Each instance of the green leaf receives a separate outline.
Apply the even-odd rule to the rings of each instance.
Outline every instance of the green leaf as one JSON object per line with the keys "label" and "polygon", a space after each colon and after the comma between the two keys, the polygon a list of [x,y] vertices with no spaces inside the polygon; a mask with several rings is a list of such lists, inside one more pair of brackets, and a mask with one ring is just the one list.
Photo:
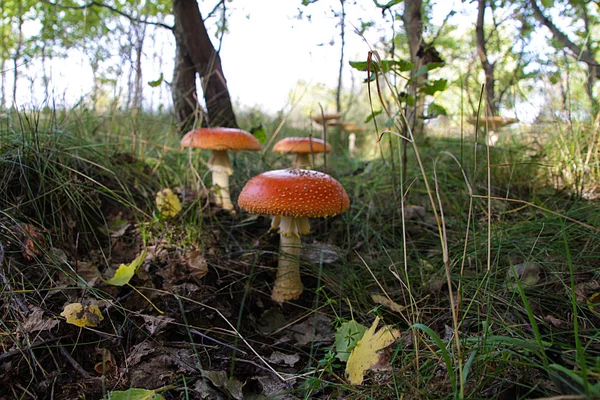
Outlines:
{"label": "green leaf", "polygon": [[122,286],[129,283],[131,279],[141,265],[145,259],[146,255],[146,251],[141,251],[143,252],[128,265],[122,263],[117,270],[112,278],[108,280],[104,280],[105,283],[116,286]]}
{"label": "green leaf", "polygon": [[425,84],[419,88],[419,92],[429,95],[434,95],[436,92],[446,90],[448,81],[445,79],[440,79],[427,84]]}
{"label": "green leaf", "polygon": [[436,69],[445,65],[445,63],[443,62],[434,62],[436,63],[431,63],[424,65],[420,67],[412,78],[414,78],[424,74],[432,70]]}
{"label": "green leaf", "polygon": [[414,66],[411,62],[404,60],[381,60],[381,62],[373,61],[369,64],[369,61],[349,61],[350,66],[360,71],[368,71],[370,67],[371,71],[385,72],[392,71],[399,72],[410,71]]}
{"label": "green leaf", "polygon": [[439,105],[435,103],[431,103],[428,107],[427,112],[427,118],[435,118],[442,115],[447,117],[447,111],[444,107]]}
{"label": "green leaf", "polygon": [[158,79],[153,81],[148,81],[148,85],[152,87],[157,87],[162,83],[163,79],[163,74],[162,71]]}
{"label": "green leaf", "polygon": [[265,128],[260,123],[258,127],[254,127],[250,129],[250,133],[258,140],[261,145],[264,145],[267,141],[267,137]]}
{"label": "green leaf", "polygon": [[366,123],[370,122],[370,121],[378,115],[382,114],[383,110],[376,110],[378,111],[374,111],[369,115],[367,117],[364,121]]}
{"label": "green leaf", "polygon": [[142,389],[136,388],[131,388],[125,391],[113,391],[109,393],[108,397],[102,400],[163,400],[164,398],[162,395],[153,390]]}
{"label": "green leaf", "polygon": [[335,341],[336,357],[341,361],[347,361],[353,349],[363,336],[367,328],[353,320],[345,322],[337,329],[335,336]]}

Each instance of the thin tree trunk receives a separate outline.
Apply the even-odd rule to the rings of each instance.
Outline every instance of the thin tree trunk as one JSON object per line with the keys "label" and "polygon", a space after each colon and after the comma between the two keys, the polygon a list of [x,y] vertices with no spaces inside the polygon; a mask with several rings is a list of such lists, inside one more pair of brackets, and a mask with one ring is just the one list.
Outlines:
{"label": "thin tree trunk", "polygon": [[136,35],[136,41],[135,45],[136,55],[135,69],[134,98],[134,102],[133,107],[137,110],[141,108],[142,104],[143,83],[142,64],[142,58],[143,48],[145,37],[147,24],[143,24],[139,25],[137,23],[134,27],[134,31]]}
{"label": "thin tree trunk", "polygon": [[196,114],[196,110],[201,110],[198,101],[196,83],[196,73],[192,61],[188,58],[187,54],[181,47],[181,39],[176,43],[176,54],[173,80],[171,86],[174,108],[178,125],[178,130],[183,133],[187,132],[193,128]]}
{"label": "thin tree trunk", "polygon": [[495,97],[495,65],[489,62],[486,45],[486,41],[484,31],[484,22],[487,0],[478,0],[478,11],[476,27],[477,50],[485,76],[485,90],[486,110],[486,114],[492,116],[497,115],[498,109]]}
{"label": "thin tree trunk", "polygon": [[341,7],[340,22],[340,38],[341,42],[340,57],[339,66],[337,87],[336,96],[336,111],[340,114],[342,107],[341,102],[342,82],[344,61],[345,41],[345,20],[346,16],[345,11],[345,0],[340,0]]}
{"label": "thin tree trunk", "polygon": [[427,73],[421,74],[417,78],[416,73],[424,64],[423,60],[418,54],[422,44],[423,23],[422,20],[422,0],[404,0],[404,11],[402,17],[403,22],[408,41],[411,59],[414,67],[411,73],[411,78],[408,90],[408,94],[414,98],[414,105],[407,107],[407,119],[415,138],[423,137],[424,124],[423,119],[419,117],[423,115],[424,107],[424,96],[419,96],[418,89],[427,78]]}
{"label": "thin tree trunk", "polygon": [[[184,53],[196,72],[200,75],[207,113],[208,126],[237,127],[237,123],[221,64],[220,56],[213,46],[207,32],[196,0],[173,0],[173,11],[175,19],[175,36],[179,50]],[[189,111],[181,109],[177,111],[186,121],[190,116]]]}
{"label": "thin tree trunk", "polygon": [[21,53],[23,44],[23,35],[22,28],[24,22],[22,16],[22,3],[20,0],[18,6],[19,10],[18,15],[18,36],[17,47],[14,54],[13,59],[13,94],[13,107],[17,107],[16,95],[17,97],[18,79],[18,67],[19,61],[21,57]]}

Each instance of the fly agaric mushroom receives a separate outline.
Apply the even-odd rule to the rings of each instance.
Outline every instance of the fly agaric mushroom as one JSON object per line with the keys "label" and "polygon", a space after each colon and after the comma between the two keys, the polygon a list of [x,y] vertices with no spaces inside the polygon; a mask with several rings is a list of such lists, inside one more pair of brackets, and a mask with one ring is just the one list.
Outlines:
{"label": "fly agaric mushroom", "polygon": [[185,134],[181,141],[181,146],[184,147],[204,149],[212,151],[211,155],[207,164],[209,169],[212,173],[212,185],[218,189],[215,198],[215,203],[224,209],[230,211],[234,208],[230,197],[229,184],[229,176],[233,174],[233,170],[229,158],[227,151],[231,151],[248,150],[257,151],[261,150],[261,146],[258,140],[254,136],[247,132],[240,129],[217,127],[215,128],[201,128],[193,130]]}
{"label": "fly agaric mushroom", "polygon": [[288,137],[277,142],[273,147],[273,151],[288,154],[295,154],[293,166],[295,168],[303,168],[310,167],[312,164],[309,156],[314,153],[329,153],[331,150],[331,146],[323,140],[309,137]]}
{"label": "fly agaric mushroom", "polygon": [[280,245],[278,267],[271,299],[279,303],[298,298],[303,290],[299,268],[299,257],[301,250],[301,241],[300,236],[310,233],[308,218],[324,217],[337,215],[349,209],[349,199],[347,193],[339,182],[327,174],[315,171],[299,169],[286,169],[269,171],[256,176],[246,183],[238,198],[238,203],[241,208],[251,213],[271,215],[272,219],[271,229],[279,229],[280,237]]}

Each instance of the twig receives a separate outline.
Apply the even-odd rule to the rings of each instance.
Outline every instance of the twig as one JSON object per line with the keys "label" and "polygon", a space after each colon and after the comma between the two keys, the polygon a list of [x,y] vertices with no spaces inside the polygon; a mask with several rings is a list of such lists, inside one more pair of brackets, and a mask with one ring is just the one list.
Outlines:
{"label": "twig", "polygon": [[126,13],[120,10],[115,7],[96,1],[92,0],[91,2],[81,5],[75,6],[71,6],[54,3],[48,0],[41,0],[42,2],[55,7],[66,9],[83,10],[95,6],[107,9],[115,13],[124,17],[133,22],[141,23],[158,26],[172,31],[174,28],[166,24],[159,22],[153,22],[145,20],[140,19]]}
{"label": "twig", "polygon": [[59,336],[61,337],[52,338],[35,342],[24,347],[25,348],[20,348],[6,352],[0,354],[0,362],[15,355],[34,348],[65,338],[67,336]]}
{"label": "twig", "polygon": [[87,379],[91,378],[91,377],[88,372],[86,372],[76,360],[74,360],[64,347],[60,346],[59,345],[59,349],[62,354],[72,366],[83,378]]}
{"label": "twig", "polygon": [[239,352],[245,355],[248,353],[236,347],[229,345],[218,340],[210,337],[202,333],[195,329],[190,329],[190,332],[197,335],[201,336],[201,337],[209,340],[233,350],[237,352]]}

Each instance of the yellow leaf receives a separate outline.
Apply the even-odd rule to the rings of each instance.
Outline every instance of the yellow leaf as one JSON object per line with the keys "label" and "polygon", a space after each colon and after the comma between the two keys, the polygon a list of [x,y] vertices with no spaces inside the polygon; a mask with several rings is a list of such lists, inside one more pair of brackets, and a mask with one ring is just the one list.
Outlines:
{"label": "yellow leaf", "polygon": [[361,339],[354,348],[348,359],[346,367],[346,377],[351,384],[362,384],[364,377],[364,372],[379,364],[380,355],[378,352],[392,344],[400,335],[400,331],[386,326],[375,332],[379,323],[379,317],[377,317],[370,328],[366,331]]}
{"label": "yellow leaf", "polygon": [[113,277],[107,280],[104,280],[105,283],[116,286],[122,286],[128,283],[131,279],[144,260],[146,256],[146,251],[144,251],[128,265],[124,264],[121,264],[115,273]]}
{"label": "yellow leaf", "polygon": [[589,309],[594,312],[599,312],[600,310],[600,292],[597,292],[588,297],[586,300]]}
{"label": "yellow leaf", "polygon": [[63,311],[60,315],[66,318],[66,322],[81,327],[96,327],[104,318],[99,308],[95,305],[91,304],[85,306],[80,303],[72,303],[65,306]]}
{"label": "yellow leaf", "polygon": [[172,217],[178,214],[181,210],[181,204],[179,199],[175,193],[171,189],[167,188],[158,192],[156,198],[156,204],[159,211],[163,215],[168,217]]}

